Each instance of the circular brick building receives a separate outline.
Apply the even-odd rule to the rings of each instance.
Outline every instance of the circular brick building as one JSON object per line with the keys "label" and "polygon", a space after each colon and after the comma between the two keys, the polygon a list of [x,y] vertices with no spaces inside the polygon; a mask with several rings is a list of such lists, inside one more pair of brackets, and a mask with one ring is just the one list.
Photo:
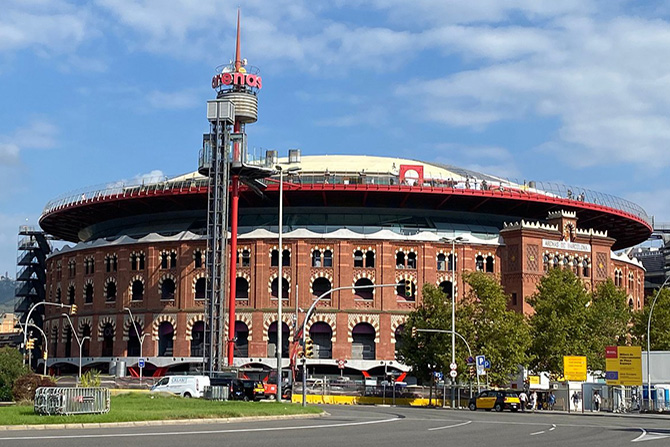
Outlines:
{"label": "circular brick building", "polygon": [[[330,288],[401,283],[398,287],[338,291],[323,299],[307,328],[315,344],[315,357],[307,362],[312,372],[337,373],[338,360],[346,360],[347,372],[373,374],[384,368],[407,369],[394,359],[406,316],[421,302],[421,287],[425,282],[441,287],[448,296],[455,290],[457,302],[463,295],[462,272],[480,270],[498,276],[509,297],[509,307],[520,312],[532,312],[526,300],[535,290],[537,282],[549,268],[569,268],[582,278],[588,289],[609,278],[627,291],[631,308],[642,307],[644,270],[639,262],[614,252],[645,241],[651,232],[650,219],[638,205],[606,194],[537,181],[516,182],[447,165],[393,158],[364,156],[302,156],[295,150],[289,158],[277,160],[285,168],[299,168],[296,174],[284,176],[284,222],[283,247],[278,246],[278,178],[268,178],[262,193],[240,186],[239,242],[232,259],[237,263],[234,365],[267,368],[276,367],[277,307],[280,286],[283,290],[283,351],[287,357],[297,315]],[[136,374],[142,337],[142,356],[146,358],[145,375],[200,368],[203,363],[206,275],[205,266],[208,180],[197,173],[134,184],[115,184],[83,191],[48,203],[39,222],[44,231],[72,244],[48,256],[46,290],[49,301],[78,305],[72,329],[58,307],[46,307],[45,330],[49,338],[49,365],[59,371],[78,366],[80,351],[72,332],[85,339],[82,347],[83,365],[104,370],[115,362]],[[278,278],[279,263],[283,266],[283,281]]]}

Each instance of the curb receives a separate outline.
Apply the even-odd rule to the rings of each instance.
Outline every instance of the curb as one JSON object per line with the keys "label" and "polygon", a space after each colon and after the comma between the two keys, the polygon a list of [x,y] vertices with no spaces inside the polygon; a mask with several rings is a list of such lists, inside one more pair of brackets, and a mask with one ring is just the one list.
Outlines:
{"label": "curb", "polygon": [[222,418],[179,419],[138,421],[95,423],[77,423],[55,424],[15,425],[0,425],[0,431],[38,430],[57,429],[75,429],[98,428],[131,427],[157,426],[170,425],[195,425],[219,423],[223,423],[255,421],[278,420],[303,419],[324,417],[329,414],[325,411],[319,414],[306,414],[286,415],[264,416],[253,416]]}

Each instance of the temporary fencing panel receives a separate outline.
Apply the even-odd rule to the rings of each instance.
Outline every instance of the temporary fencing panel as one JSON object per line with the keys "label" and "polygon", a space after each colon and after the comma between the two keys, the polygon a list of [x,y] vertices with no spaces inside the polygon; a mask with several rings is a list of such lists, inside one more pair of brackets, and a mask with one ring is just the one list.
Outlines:
{"label": "temporary fencing panel", "polygon": [[229,386],[204,386],[204,398],[207,400],[229,400]]}
{"label": "temporary fencing panel", "polygon": [[36,390],[34,405],[34,409],[36,413],[46,415],[98,414],[107,413],[110,409],[110,391],[106,388],[77,388],[55,387],[41,387]]}

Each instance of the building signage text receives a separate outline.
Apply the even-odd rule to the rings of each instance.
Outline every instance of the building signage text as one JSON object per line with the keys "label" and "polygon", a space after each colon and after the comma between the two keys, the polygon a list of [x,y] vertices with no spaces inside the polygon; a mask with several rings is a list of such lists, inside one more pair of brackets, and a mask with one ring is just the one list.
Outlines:
{"label": "building signage text", "polygon": [[543,247],[548,248],[565,250],[585,252],[591,252],[591,245],[589,244],[578,243],[565,241],[557,241],[553,240],[543,239],[542,242]]}
{"label": "building signage text", "polygon": [[262,87],[262,80],[261,76],[239,72],[227,73],[216,74],[212,79],[212,88],[217,88],[221,86],[238,85],[242,86],[246,85],[250,87],[261,89]]}

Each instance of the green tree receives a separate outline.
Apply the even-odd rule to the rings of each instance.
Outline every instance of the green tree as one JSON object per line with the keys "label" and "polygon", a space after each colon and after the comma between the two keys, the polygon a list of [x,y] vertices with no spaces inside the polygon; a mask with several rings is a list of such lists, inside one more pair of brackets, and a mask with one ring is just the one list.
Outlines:
{"label": "green tree", "polygon": [[[457,332],[464,336],[470,345],[474,355],[484,354],[491,363],[491,368],[488,373],[490,383],[505,387],[517,373],[519,365],[527,365],[529,348],[531,344],[530,326],[525,316],[507,308],[508,298],[498,280],[493,276],[480,272],[473,272],[465,275],[464,280],[469,286],[469,291],[464,300],[459,304],[456,321]],[[461,347],[459,351],[459,360],[467,357],[466,347]],[[465,373],[465,362],[459,362],[459,369]]]}
{"label": "green tree", "polygon": [[[653,311],[650,329],[650,346],[652,350],[670,350],[670,289],[664,288],[660,292]],[[646,350],[647,340],[647,327],[648,323],[650,306],[657,292],[647,298],[645,306],[642,310],[634,312],[632,318],[633,325],[631,330],[635,344],[640,345]]]}
{"label": "green tree", "polygon": [[628,325],[631,320],[631,313],[627,304],[627,296],[624,290],[616,286],[609,278],[606,282],[600,283],[591,295],[591,304],[588,308],[587,312],[589,324],[591,345],[591,354],[587,361],[589,369],[593,371],[605,371],[605,347],[627,345]]}
{"label": "green tree", "polygon": [[447,371],[450,361],[450,354],[451,336],[447,334],[418,332],[415,337],[411,337],[411,328],[424,329],[451,329],[451,303],[447,303],[446,296],[437,288],[430,284],[425,284],[422,289],[422,304],[409,314],[405,324],[405,336],[398,353],[399,359],[412,368],[414,374],[418,379],[429,380],[433,371]]}
{"label": "green tree", "polygon": [[12,394],[12,388],[15,380],[29,372],[28,366],[23,365],[23,358],[21,353],[16,348],[4,347],[0,349],[0,401],[11,401],[13,397]]}
{"label": "green tree", "polygon": [[536,371],[546,371],[556,378],[563,372],[563,356],[582,355],[587,357],[587,365],[591,365],[593,360],[590,338],[594,335],[590,332],[588,309],[591,298],[586,291],[582,282],[573,272],[567,269],[556,268],[551,270],[541,279],[536,292],[529,300],[535,312],[530,321],[532,337],[531,354],[533,358],[530,366]]}

